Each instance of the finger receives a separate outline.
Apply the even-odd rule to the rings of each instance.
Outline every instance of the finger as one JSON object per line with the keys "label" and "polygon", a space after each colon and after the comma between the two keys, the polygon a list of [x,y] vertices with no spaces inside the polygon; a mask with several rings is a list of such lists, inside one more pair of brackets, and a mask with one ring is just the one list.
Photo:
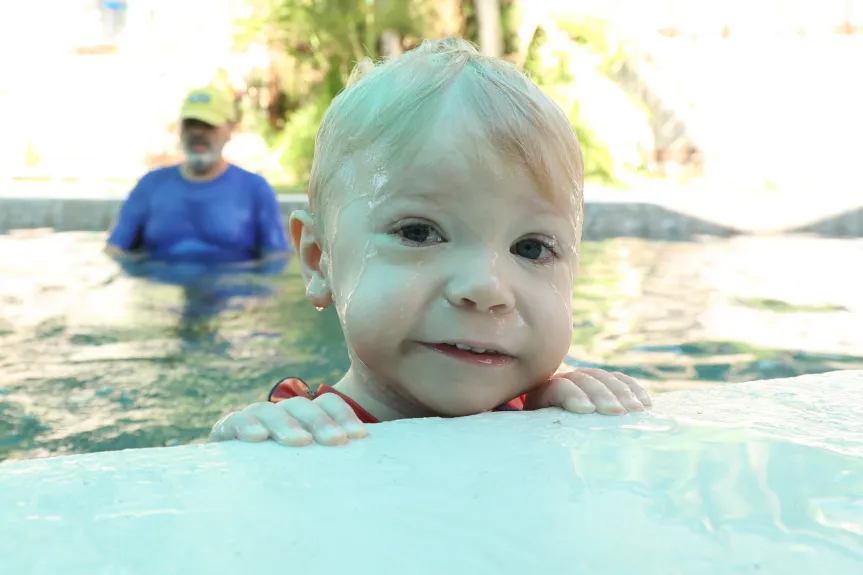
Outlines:
{"label": "finger", "polygon": [[280,408],[278,404],[270,403],[260,403],[253,413],[264,427],[269,431],[269,436],[276,441],[285,445],[297,447],[308,445],[314,442],[312,434],[305,430],[299,422],[288,414],[285,410]]}
{"label": "finger", "polygon": [[598,369],[589,371],[589,375],[598,380],[614,395],[618,403],[628,411],[643,411],[645,407],[635,394],[628,384],[611,373]]}
{"label": "finger", "polygon": [[295,397],[281,401],[277,405],[298,421],[305,430],[312,434],[315,442],[324,445],[339,445],[347,443],[348,439],[347,433],[339,426],[333,420],[318,404],[306,398],[300,397]]}
{"label": "finger", "polygon": [[525,410],[533,410],[554,407],[562,408],[570,412],[582,414],[592,413],[597,409],[585,393],[569,379],[558,377],[547,382],[529,393],[526,399]]}
{"label": "finger", "polygon": [[621,372],[612,372],[613,375],[628,385],[633,393],[640,402],[646,407],[652,406],[652,401],[648,393],[640,383],[636,379]]}
{"label": "finger", "polygon": [[236,422],[239,416],[239,412],[233,412],[225,416],[214,425],[208,437],[208,441],[213,442],[236,440]]}
{"label": "finger", "polygon": [[319,405],[330,417],[336,425],[340,427],[347,434],[348,438],[353,439],[361,438],[367,436],[367,431],[365,426],[360,420],[353,409],[340,397],[335,394],[329,393],[318,396],[313,402]]}
{"label": "finger", "polygon": [[624,407],[627,411],[643,411],[644,407],[630,388],[628,384],[606,371],[599,369],[586,370],[588,374],[598,380],[613,394],[620,405]]}
{"label": "finger", "polygon": [[[618,400],[616,396],[607,386],[604,382],[595,377],[589,372],[585,370],[578,370],[562,375],[572,381],[587,395],[590,400],[596,407],[596,412],[606,415],[621,415],[626,413],[626,409]],[[625,385],[621,382],[617,382],[622,386]]]}
{"label": "finger", "polygon": [[584,391],[568,379],[564,378],[562,379],[557,379],[553,381],[557,390],[557,395],[559,399],[559,406],[569,412],[580,414],[587,414],[596,412],[597,408]]}
{"label": "finger", "polygon": [[230,414],[214,426],[210,436],[210,441],[218,441],[237,440],[251,442],[258,442],[263,441],[269,438],[269,432],[260,422],[257,418],[245,411],[241,411]]}

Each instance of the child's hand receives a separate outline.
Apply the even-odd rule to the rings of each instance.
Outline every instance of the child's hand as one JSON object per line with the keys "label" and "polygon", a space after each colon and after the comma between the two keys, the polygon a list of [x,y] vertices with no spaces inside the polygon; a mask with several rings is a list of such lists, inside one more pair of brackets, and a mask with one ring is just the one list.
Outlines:
{"label": "child's hand", "polygon": [[642,411],[653,404],[642,386],[633,378],[619,372],[610,373],[600,369],[582,368],[565,373],[555,375],[551,380],[530,392],[525,399],[525,410],[532,410],[550,407],[560,407],[570,412],[583,414],[596,412],[607,415],[621,415],[629,411]]}
{"label": "child's hand", "polygon": [[278,403],[262,402],[253,404],[240,411],[229,414],[214,426],[209,437],[209,441],[237,440],[251,442],[261,442],[270,438],[285,445],[294,446],[304,446],[316,442],[323,445],[340,445],[367,435],[365,427],[348,404],[336,394],[326,393],[312,400],[302,397],[286,399]]}

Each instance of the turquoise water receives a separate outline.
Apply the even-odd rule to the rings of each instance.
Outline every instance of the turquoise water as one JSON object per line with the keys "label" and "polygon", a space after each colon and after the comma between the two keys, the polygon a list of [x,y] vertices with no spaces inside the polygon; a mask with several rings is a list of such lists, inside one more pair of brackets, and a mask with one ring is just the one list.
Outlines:
{"label": "turquoise water", "polygon": [[[337,319],[331,311],[318,312],[304,300],[304,289],[294,263],[280,279],[235,278],[224,288],[244,292],[269,291],[273,294],[235,298],[217,308],[187,290],[126,277],[100,252],[103,235],[86,233],[43,233],[24,236],[0,236],[0,404],[0,460],[186,443],[203,440],[214,422],[229,411],[263,399],[275,381],[289,375],[301,376],[312,384],[336,381],[347,367],[347,357]],[[583,364],[619,369],[642,379],[656,394],[668,389],[829,371],[841,368],[863,368],[863,359],[855,354],[776,349],[747,343],[697,339],[704,335],[677,327],[635,330],[622,317],[636,318],[644,299],[627,287],[631,270],[620,264],[621,243],[586,244],[575,304],[573,356]],[[678,318],[679,312],[669,308],[668,317]]]}

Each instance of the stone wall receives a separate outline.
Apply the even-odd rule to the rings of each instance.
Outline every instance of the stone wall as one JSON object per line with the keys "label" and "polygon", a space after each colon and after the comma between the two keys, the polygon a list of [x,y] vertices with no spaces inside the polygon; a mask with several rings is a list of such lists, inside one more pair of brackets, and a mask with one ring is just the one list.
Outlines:
{"label": "stone wall", "polygon": [[[702,193],[692,189],[680,189],[664,184],[657,188],[646,185],[639,191],[624,191],[612,189],[593,189],[586,191],[585,240],[599,240],[616,237],[631,237],[675,241],[690,240],[698,236],[715,236],[724,237],[748,233],[796,234],[801,233],[830,237],[863,237],[863,201],[847,196],[828,197],[825,193],[815,205],[809,197],[786,197],[779,203],[774,194],[749,193],[745,190],[723,193]],[[47,195],[35,192],[4,194],[0,190],[0,234],[19,229],[52,228],[57,231],[105,231],[109,229],[125,194],[67,194],[63,196]],[[292,211],[306,206],[306,196],[296,194],[284,194],[279,197],[283,215],[286,219]]]}

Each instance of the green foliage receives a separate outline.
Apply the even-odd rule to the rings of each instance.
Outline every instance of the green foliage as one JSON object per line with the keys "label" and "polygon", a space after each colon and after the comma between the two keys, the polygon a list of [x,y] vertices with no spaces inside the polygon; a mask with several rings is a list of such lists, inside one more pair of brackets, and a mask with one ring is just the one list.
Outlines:
{"label": "green foliage", "polygon": [[524,65],[524,69],[535,83],[544,89],[552,91],[556,87],[572,84],[575,80],[571,70],[571,63],[568,54],[562,51],[555,51],[553,60],[543,56],[543,48],[548,44],[548,35],[542,27],[538,27],[529,45]]}
{"label": "green foliage", "polygon": [[334,64],[347,76],[348,68],[365,57],[378,58],[378,42],[382,31],[391,29],[404,36],[418,33],[422,14],[422,2],[415,0],[397,2],[385,0],[258,0],[264,4],[259,13],[247,22],[244,27],[254,26],[258,33],[245,33],[245,37],[259,37],[261,29],[266,31],[268,43],[283,50],[289,55],[322,71]]}
{"label": "green foliage", "polygon": [[611,77],[628,58],[622,42],[617,41],[608,22],[604,20],[592,17],[562,17],[557,19],[556,23],[559,29],[567,34],[571,40],[581,47],[601,57],[600,70]]}
{"label": "green foliage", "polygon": [[473,0],[463,0],[461,5],[464,22],[464,28],[463,37],[468,40],[476,44],[479,42],[479,33],[477,21],[476,11]]}
{"label": "green foliage", "polygon": [[[330,101],[342,90],[352,67],[365,57],[380,58],[379,40],[384,30],[392,30],[402,37],[406,48],[433,26],[435,0],[248,0],[254,3],[254,14],[241,24],[237,43],[266,42],[274,52],[284,55],[287,62],[279,71],[286,103],[284,128],[267,135],[291,184],[304,184],[311,164],[317,127]],[[593,19],[561,19],[558,26],[572,41],[569,47],[549,47],[547,33],[540,27],[530,42],[524,67],[534,81],[554,97],[565,109],[580,138],[585,157],[585,177],[613,181],[613,161],[609,150],[598,135],[590,130],[579,114],[576,79],[571,72],[571,48],[584,49],[602,55],[601,71],[611,75],[626,57],[619,44],[613,40],[606,23]],[[517,34],[519,15],[518,1],[500,0],[505,54],[513,54],[519,49]],[[463,31],[466,38],[476,41],[476,17],[472,0],[462,2]],[[259,112],[259,125],[265,116]]]}
{"label": "green foliage", "polygon": [[332,98],[328,93],[324,92],[316,99],[299,108],[290,115],[282,131],[275,136],[273,143],[277,155],[286,175],[292,184],[305,184],[311,168],[317,129]]}
{"label": "green foliage", "polygon": [[577,95],[577,82],[572,73],[571,56],[565,48],[545,50],[549,41],[547,33],[542,27],[538,27],[528,48],[524,68],[534,82],[555,99],[565,111],[579,138],[584,158],[584,173],[585,179],[611,183],[615,182],[614,171],[614,163],[610,150],[588,126],[581,116]]}
{"label": "green foliage", "polygon": [[30,168],[34,168],[40,164],[42,160],[42,158],[38,153],[35,148],[31,141],[27,146],[25,154],[25,165]]}
{"label": "green foliage", "polygon": [[579,106],[576,101],[569,112],[569,118],[578,135],[584,158],[584,180],[595,180],[613,184],[616,180],[614,174],[614,161],[610,149],[600,139],[595,132],[586,126],[579,113]]}
{"label": "green foliage", "polygon": [[352,67],[365,58],[379,59],[379,40],[384,30],[391,30],[403,37],[421,34],[421,27],[430,4],[427,0],[388,1],[380,0],[255,0],[253,15],[239,24],[238,45],[264,41],[273,52],[284,56],[288,64],[279,69],[282,82],[283,97],[289,104],[283,129],[269,137],[291,183],[304,183],[311,164],[317,127],[330,101],[343,89]]}
{"label": "green foliage", "polygon": [[501,8],[501,25],[503,32],[503,51],[504,55],[513,54],[517,52],[519,48],[518,26],[521,16],[519,9],[519,2],[512,0],[501,0],[500,4]]}
{"label": "green foliage", "polygon": [[[608,21],[593,17],[569,17],[559,17],[556,22],[560,30],[566,33],[573,42],[582,48],[600,57],[598,69],[610,79],[615,80],[622,66],[626,63],[630,56],[624,43],[617,36]],[[637,97],[630,95],[632,103],[650,118],[651,113],[647,105]]]}

